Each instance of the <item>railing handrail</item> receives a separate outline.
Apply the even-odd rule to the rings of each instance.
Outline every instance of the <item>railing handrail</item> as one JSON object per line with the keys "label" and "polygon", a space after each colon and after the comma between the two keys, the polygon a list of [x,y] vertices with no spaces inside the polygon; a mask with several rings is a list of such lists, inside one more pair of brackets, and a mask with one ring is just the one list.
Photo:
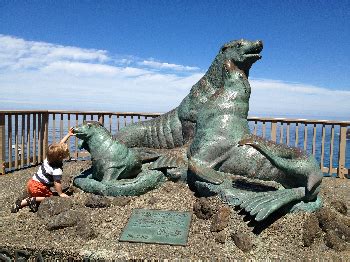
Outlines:
{"label": "railing handrail", "polygon": [[0,114],[18,114],[35,113],[47,113],[50,111],[46,110],[0,110]]}
{"label": "railing handrail", "polygon": [[281,118],[261,117],[248,117],[247,120],[249,121],[274,122],[293,123],[298,122],[298,123],[317,124],[337,125],[345,125],[350,126],[350,121],[346,121],[328,120],[321,120],[297,118]]}
{"label": "railing handrail", "polygon": [[155,112],[156,113],[142,112],[123,112],[103,111],[88,111],[68,110],[0,110],[0,114],[19,114],[40,113],[47,113],[52,114],[50,113],[57,114],[84,114],[88,115],[90,114],[99,115],[97,114],[110,115],[108,114],[116,115],[145,116],[158,116],[165,113],[161,113]]}
{"label": "railing handrail", "polygon": [[[132,111],[128,112],[108,111],[91,111],[69,110],[0,110],[0,115],[1,113],[10,114],[22,114],[37,113],[70,114],[74,114],[91,115],[89,114],[98,115],[98,114],[105,115],[113,115],[144,116],[158,116],[165,113],[163,112],[136,112]],[[248,116],[247,121],[275,122],[292,123],[298,122],[310,124],[316,124],[339,125],[345,125],[350,126],[350,121],[336,120],[325,120],[327,119],[322,120],[314,119],[296,118],[264,117]]]}
{"label": "railing handrail", "polygon": [[158,116],[164,113],[158,113],[140,112],[122,112],[104,111],[80,111],[62,110],[48,110],[48,113],[63,114],[88,114],[86,115],[92,114],[96,115],[100,114],[105,115],[120,115],[139,116]]}

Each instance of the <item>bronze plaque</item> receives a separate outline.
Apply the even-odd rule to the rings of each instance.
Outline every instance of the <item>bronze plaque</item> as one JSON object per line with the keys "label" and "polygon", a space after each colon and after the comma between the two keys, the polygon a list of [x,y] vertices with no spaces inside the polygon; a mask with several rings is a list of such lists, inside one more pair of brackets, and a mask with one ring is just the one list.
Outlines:
{"label": "bronze plaque", "polygon": [[152,243],[178,245],[186,245],[187,243],[189,228],[191,220],[191,212],[184,212],[172,211],[158,210],[138,209],[134,209],[129,220],[120,237],[119,241]]}

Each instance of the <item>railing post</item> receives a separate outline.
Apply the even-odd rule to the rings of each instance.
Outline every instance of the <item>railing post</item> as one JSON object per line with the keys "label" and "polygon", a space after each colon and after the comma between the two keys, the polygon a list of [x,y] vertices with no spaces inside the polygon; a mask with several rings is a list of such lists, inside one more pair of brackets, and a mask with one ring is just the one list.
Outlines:
{"label": "railing post", "polygon": [[345,174],[347,173],[345,167],[345,163],[346,145],[346,138],[347,126],[345,125],[341,125],[340,127],[339,146],[338,165],[338,170],[337,174],[339,178],[345,178]]}
{"label": "railing post", "polygon": [[5,137],[5,113],[0,113],[0,174],[3,175],[5,174]]}
{"label": "railing post", "polygon": [[104,115],[102,114],[101,113],[98,117],[98,122],[99,120],[100,124],[104,125]]}
{"label": "railing post", "polygon": [[271,140],[275,142],[276,142],[276,136],[277,126],[277,122],[273,121],[271,123]]}
{"label": "railing post", "polygon": [[42,155],[42,159],[43,161],[46,157],[48,146],[48,130],[49,114],[50,113],[46,112],[44,114],[43,112],[42,119],[43,137],[43,146]]}

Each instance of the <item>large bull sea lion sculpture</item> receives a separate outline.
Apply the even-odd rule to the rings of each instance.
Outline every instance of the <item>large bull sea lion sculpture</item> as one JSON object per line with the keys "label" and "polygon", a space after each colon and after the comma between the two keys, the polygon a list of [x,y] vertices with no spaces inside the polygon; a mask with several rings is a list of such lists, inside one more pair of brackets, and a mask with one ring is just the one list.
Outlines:
{"label": "large bull sea lion sculpture", "polygon": [[[240,39],[242,40],[232,41],[225,44],[220,48],[219,52],[203,77],[191,88],[190,92],[183,100],[178,107],[154,119],[129,125],[119,131],[116,135],[116,139],[130,148],[137,147],[152,149],[179,149],[177,154],[172,150],[170,155],[165,152],[160,152],[160,158],[156,162],[152,164],[152,168],[157,169],[167,168],[167,174],[169,177],[186,179],[187,169],[187,162],[186,155],[187,149],[193,138],[196,126],[197,114],[208,100],[217,90],[223,86],[222,71],[222,66],[225,60],[233,61],[248,76],[252,64],[262,57],[258,54],[262,51],[263,46],[261,41],[251,41]],[[174,165],[175,162],[182,163],[178,166]]]}

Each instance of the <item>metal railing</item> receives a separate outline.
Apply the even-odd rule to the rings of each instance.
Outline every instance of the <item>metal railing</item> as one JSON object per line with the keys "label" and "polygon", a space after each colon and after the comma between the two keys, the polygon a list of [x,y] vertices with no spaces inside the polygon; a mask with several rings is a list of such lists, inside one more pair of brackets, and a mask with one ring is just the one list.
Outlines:
{"label": "metal railing", "polygon": [[[4,174],[7,172],[39,164],[45,158],[47,147],[50,143],[58,142],[68,131],[71,126],[76,126],[87,120],[99,121],[113,134],[123,127],[131,123],[142,121],[159,116],[160,113],[109,112],[101,112],[91,111],[87,112],[75,111],[51,111],[0,111],[0,173]],[[264,118],[250,117],[248,119],[252,133],[277,142],[299,147],[314,155],[320,163],[322,172],[342,178],[349,176],[350,154],[350,148],[346,146],[347,142],[346,137],[347,130],[350,125],[350,121],[339,121],[317,120],[273,118]],[[76,137],[71,137],[68,143],[70,147],[71,157],[77,159],[88,157],[88,153],[77,149],[77,141]]]}
{"label": "metal railing", "polygon": [[251,124],[252,133],[279,143],[283,143],[292,146],[298,147],[314,155],[319,162],[322,172],[330,175],[335,174],[341,178],[349,177],[349,169],[345,166],[350,166],[350,148],[346,146],[347,142],[347,130],[350,125],[350,121],[309,120],[303,119],[268,118],[262,118],[252,117],[248,119]]}

